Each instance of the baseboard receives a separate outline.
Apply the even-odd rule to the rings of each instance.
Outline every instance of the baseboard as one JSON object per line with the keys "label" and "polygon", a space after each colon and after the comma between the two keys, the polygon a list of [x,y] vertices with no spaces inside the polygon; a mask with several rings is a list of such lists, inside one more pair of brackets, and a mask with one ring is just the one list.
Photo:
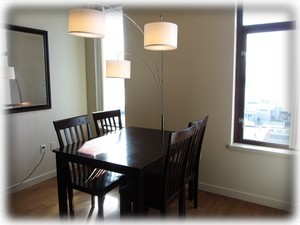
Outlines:
{"label": "baseboard", "polygon": [[16,184],[11,186],[7,188],[7,192],[12,193],[19,191],[34,185],[49,179],[55,177],[56,175],[56,170],[55,170],[48,172],[38,176],[31,178],[30,178],[22,183],[23,184]]}
{"label": "baseboard", "polygon": [[225,196],[245,201],[262,205],[287,211],[291,211],[292,209],[292,204],[288,202],[283,201],[276,199],[269,198],[264,196],[257,195],[250,193],[240,191],[219,186],[209,184],[200,182],[198,184],[199,190],[205,191]]}

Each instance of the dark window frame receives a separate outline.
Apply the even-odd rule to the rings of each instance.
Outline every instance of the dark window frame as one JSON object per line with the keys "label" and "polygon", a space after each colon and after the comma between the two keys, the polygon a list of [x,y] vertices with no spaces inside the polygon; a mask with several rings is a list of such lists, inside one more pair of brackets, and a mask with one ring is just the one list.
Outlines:
{"label": "dark window frame", "polygon": [[242,6],[238,6],[237,9],[236,28],[237,26],[236,53],[236,69],[235,92],[235,96],[234,119],[234,143],[248,144],[252,145],[269,147],[282,148],[288,149],[290,147],[286,145],[270,143],[245,139],[243,137],[244,108],[245,106],[244,100],[245,96],[245,87],[246,75],[245,73],[246,65],[245,61],[247,34],[253,33],[272,32],[277,31],[292,30],[296,29],[296,21],[291,21],[281,22],[261,24],[249,25],[243,25],[243,10]]}

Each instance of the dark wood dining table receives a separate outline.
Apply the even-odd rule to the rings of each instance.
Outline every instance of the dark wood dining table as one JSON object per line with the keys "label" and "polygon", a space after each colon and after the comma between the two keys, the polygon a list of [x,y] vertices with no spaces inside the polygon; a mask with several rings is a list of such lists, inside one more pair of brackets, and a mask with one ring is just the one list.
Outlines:
{"label": "dark wood dining table", "polygon": [[110,134],[92,139],[92,141],[97,143],[98,152],[94,155],[90,155],[78,152],[86,142],[81,142],[52,150],[56,156],[57,182],[59,206],[59,213],[61,218],[68,216],[67,197],[67,184],[66,180],[67,174],[66,169],[69,161],[78,162],[83,162],[89,165],[124,174],[134,182],[136,189],[137,200],[134,204],[135,208],[134,209],[136,215],[143,215],[144,211],[144,189],[143,185],[144,181],[144,171],[152,165],[162,159],[166,155],[167,149],[167,144],[171,131],[164,131],[164,146],[162,146],[162,130],[134,127],[127,127]]}

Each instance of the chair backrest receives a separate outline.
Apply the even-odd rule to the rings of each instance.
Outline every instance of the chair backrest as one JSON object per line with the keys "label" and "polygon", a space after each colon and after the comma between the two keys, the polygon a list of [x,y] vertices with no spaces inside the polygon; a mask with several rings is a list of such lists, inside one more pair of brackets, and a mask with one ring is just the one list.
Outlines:
{"label": "chair backrest", "polygon": [[190,144],[193,136],[196,131],[196,126],[192,126],[183,130],[171,133],[170,135],[168,147],[164,169],[164,194],[165,202],[171,202],[178,195],[180,190],[182,186],[183,179],[182,178],[184,175],[186,163],[186,155],[190,147]]}
{"label": "chair backrest", "polygon": [[187,159],[186,173],[185,177],[187,178],[192,175],[198,175],[199,162],[200,158],[203,140],[208,120],[208,116],[205,117],[199,120],[192,122],[191,121],[188,125],[189,127],[194,126],[196,126],[196,131],[194,136],[190,147],[190,151],[188,152]]}
{"label": "chair backrest", "polygon": [[[87,141],[92,138],[89,118],[88,115],[83,115],[81,116],[73,117],[55,121],[53,121],[54,126],[59,142],[60,147],[62,147],[77,143],[83,141]],[[69,175],[66,177],[67,181],[74,185],[84,187],[90,185],[87,181],[90,179],[90,175],[100,171],[95,169],[95,168],[88,165],[69,161],[68,164],[68,169],[67,173]]]}
{"label": "chair backrest", "polygon": [[102,111],[94,112],[92,113],[96,129],[97,135],[98,137],[112,132],[119,129],[122,129],[121,113],[120,110],[112,110],[108,111]]}
{"label": "chair backrest", "polygon": [[90,124],[88,115],[83,115],[81,116],[73,117],[65,119],[54,121],[53,122],[55,130],[56,131],[60,147],[61,147],[75,143],[82,141],[86,141],[92,139]]}

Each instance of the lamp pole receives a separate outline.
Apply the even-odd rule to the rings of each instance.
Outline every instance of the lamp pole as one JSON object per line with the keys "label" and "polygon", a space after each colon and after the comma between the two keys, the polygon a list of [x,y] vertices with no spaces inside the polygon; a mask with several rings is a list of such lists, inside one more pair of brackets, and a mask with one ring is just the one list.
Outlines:
{"label": "lamp pole", "polygon": [[161,113],[161,133],[162,147],[164,147],[164,133],[165,123],[164,106],[164,86],[163,69],[163,51],[161,51],[161,77],[160,75],[161,81],[161,95],[160,99],[161,103],[160,101]]}

